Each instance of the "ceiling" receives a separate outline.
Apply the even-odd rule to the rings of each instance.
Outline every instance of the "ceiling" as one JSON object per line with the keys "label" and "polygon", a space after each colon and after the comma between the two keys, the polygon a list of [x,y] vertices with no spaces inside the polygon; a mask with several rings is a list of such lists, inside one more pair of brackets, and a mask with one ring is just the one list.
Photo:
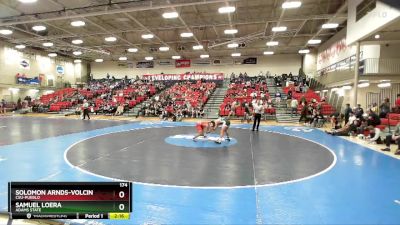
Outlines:
{"label": "ceiling", "polygon": [[[13,35],[0,35],[0,39],[13,44],[23,44],[27,46],[24,52],[32,48],[88,60],[99,58],[107,60],[117,60],[121,56],[127,56],[129,60],[143,60],[145,56],[152,56],[158,59],[169,59],[174,55],[179,55],[185,58],[198,58],[202,54],[208,54],[212,57],[223,57],[230,56],[234,52],[239,52],[244,56],[262,56],[264,51],[273,51],[277,54],[297,54],[300,49],[319,47],[306,44],[311,39],[321,39],[323,43],[345,26],[347,17],[347,0],[301,0],[302,4],[300,8],[290,9],[282,9],[282,3],[287,0],[152,0],[39,0],[35,3],[25,4],[15,0],[0,0],[0,29],[13,29]],[[218,7],[229,6],[236,6],[236,12],[227,14],[218,14]],[[163,12],[177,11],[180,17],[172,19],[166,19],[162,17]],[[321,25],[328,22],[340,23],[339,27],[335,29],[321,29]],[[74,27],[69,24],[76,20],[82,20],[87,24],[82,27]],[[31,29],[35,25],[43,25],[47,27],[47,31],[37,32]],[[274,26],[286,26],[288,31],[280,32],[271,32]],[[224,30],[233,28],[238,30],[237,34],[225,35]],[[243,45],[235,49],[227,48],[227,44],[235,42]],[[188,38],[180,37],[181,32],[192,32],[195,36]],[[280,45],[273,47],[265,46],[267,41],[278,41]],[[140,35],[154,33],[154,38],[150,40],[143,39]],[[113,36],[117,38],[116,42],[105,42],[104,37]],[[75,45],[70,42],[74,39],[80,39],[85,42],[80,45]],[[204,50],[193,50],[192,46],[200,44],[204,46]],[[158,48],[162,46],[167,46],[171,49],[166,52],[160,52]],[[45,42],[53,42],[54,46],[50,48],[41,46]],[[140,49],[135,53],[128,53],[127,49],[134,47]],[[78,57],[74,56],[71,52],[80,50],[84,53]]]}

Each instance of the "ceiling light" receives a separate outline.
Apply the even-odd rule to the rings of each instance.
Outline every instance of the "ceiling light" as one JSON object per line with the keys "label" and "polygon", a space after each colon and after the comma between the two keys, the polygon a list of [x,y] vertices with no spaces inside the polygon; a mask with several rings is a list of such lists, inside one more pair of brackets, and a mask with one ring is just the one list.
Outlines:
{"label": "ceiling light", "polygon": [[127,57],[126,57],[122,56],[124,57],[119,57],[119,60],[122,61],[126,61],[127,59]]}
{"label": "ceiling light", "polygon": [[275,46],[279,45],[279,42],[277,41],[270,41],[265,44],[268,46]]}
{"label": "ceiling light", "polygon": [[32,29],[36,31],[42,31],[46,30],[46,27],[41,25],[35,25],[37,26],[33,26]]}
{"label": "ceiling light", "polygon": [[229,48],[236,48],[240,45],[236,43],[235,43],[231,43],[226,46]]}
{"label": "ceiling light", "polygon": [[381,35],[377,34],[373,37],[376,39],[380,39],[380,36]]}
{"label": "ceiling light", "polygon": [[111,37],[107,37],[106,36],[105,41],[110,42],[114,42],[118,39],[116,37],[110,36]]}
{"label": "ceiling light", "polygon": [[11,30],[5,29],[1,29],[0,32],[0,34],[5,35],[10,35],[14,32]]}
{"label": "ceiling light", "polygon": [[384,83],[389,82],[391,81],[389,80],[380,80],[380,82]]}
{"label": "ceiling light", "polygon": [[308,41],[308,44],[320,44],[321,42],[321,40],[319,39],[312,39]]}
{"label": "ceiling light", "polygon": [[359,86],[357,87],[362,88],[369,87],[370,85],[370,83],[361,83],[357,85]]}
{"label": "ceiling light", "polygon": [[176,12],[166,12],[162,14],[163,18],[170,19],[179,17],[179,14]]}
{"label": "ceiling light", "polygon": [[351,90],[353,88],[350,86],[343,86],[342,89],[345,90]]}
{"label": "ceiling light", "polygon": [[267,55],[272,55],[275,53],[272,51],[266,51],[262,54]]}
{"label": "ceiling light", "polygon": [[225,32],[223,33],[228,34],[234,34],[238,33],[238,30],[236,29],[228,29],[223,31]]}
{"label": "ceiling light", "polygon": [[286,2],[285,2],[282,4],[282,8],[285,9],[298,8],[302,5],[301,1],[288,1]]}
{"label": "ceiling light", "polygon": [[144,39],[150,39],[154,38],[154,35],[152,34],[143,34],[141,37]]}
{"label": "ceiling light", "polygon": [[379,88],[386,88],[391,86],[391,83],[387,82],[389,83],[381,83],[377,85]]}
{"label": "ceiling light", "polygon": [[54,44],[51,42],[48,42],[41,44],[45,47],[52,47]]}
{"label": "ceiling light", "polygon": [[303,49],[298,51],[300,52],[298,53],[303,54],[307,54],[311,51],[308,49]]}
{"label": "ceiling light", "polygon": [[166,46],[162,46],[164,47],[159,47],[159,50],[165,52],[165,51],[169,51],[170,48]]}
{"label": "ceiling light", "polygon": [[136,48],[130,48],[126,51],[133,53],[138,52],[138,49]]}
{"label": "ceiling light", "polygon": [[209,58],[209,55],[207,54],[203,55],[200,55],[200,58]]}
{"label": "ceiling light", "polygon": [[99,63],[105,61],[102,59],[94,59],[96,60],[94,61]]}
{"label": "ceiling light", "polygon": [[75,21],[71,22],[71,26],[78,27],[86,26],[84,25],[87,24],[83,21],[77,20],[79,21]]}
{"label": "ceiling light", "polygon": [[193,50],[200,50],[204,48],[203,45],[195,45],[194,47],[193,45]]}
{"label": "ceiling light", "polygon": [[283,26],[278,26],[280,27],[273,27],[272,30],[274,32],[282,32],[287,30],[287,27]]}
{"label": "ceiling light", "polygon": [[51,57],[56,57],[57,55],[57,53],[49,53],[48,56]]}
{"label": "ceiling light", "polygon": [[180,36],[184,38],[192,37],[193,35],[193,33],[189,32],[183,32],[185,33],[181,33]]}
{"label": "ceiling light", "polygon": [[226,13],[230,13],[235,12],[236,8],[233,6],[227,6],[223,7],[220,7],[218,10],[218,12],[222,14]]}
{"label": "ceiling light", "polygon": [[325,93],[329,91],[326,89],[321,91]]}
{"label": "ceiling light", "polygon": [[333,29],[338,27],[340,25],[337,23],[326,23],[322,25],[322,29]]}
{"label": "ceiling light", "polygon": [[146,59],[144,60],[150,61],[154,59],[153,57],[149,56],[144,58]]}
{"label": "ceiling light", "polygon": [[73,63],[81,63],[83,61],[79,59],[77,59],[73,61],[75,62]]}
{"label": "ceiling light", "polygon": [[76,44],[76,45],[84,43],[83,42],[83,40],[77,39],[73,40],[72,39],[72,44]]}
{"label": "ceiling light", "polygon": [[75,51],[74,50],[73,55],[77,55],[76,56],[83,54],[82,53],[81,51]]}
{"label": "ceiling light", "polygon": [[172,56],[172,59],[181,59],[181,56]]}
{"label": "ceiling light", "polygon": [[18,0],[19,2],[24,3],[33,3],[38,1],[36,0]]}
{"label": "ceiling light", "polygon": [[22,45],[16,45],[15,48],[19,49],[23,49],[27,46],[20,44]]}
{"label": "ceiling light", "polygon": [[232,53],[231,56],[234,57],[240,57],[241,55],[241,53]]}

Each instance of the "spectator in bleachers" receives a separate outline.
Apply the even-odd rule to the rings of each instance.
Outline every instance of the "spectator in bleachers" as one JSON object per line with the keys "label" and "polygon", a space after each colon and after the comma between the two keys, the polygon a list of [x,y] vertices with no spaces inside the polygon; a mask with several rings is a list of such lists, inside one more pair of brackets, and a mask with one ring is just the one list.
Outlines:
{"label": "spectator in bleachers", "polygon": [[280,103],[281,101],[281,94],[279,91],[275,93],[275,101],[276,103]]}
{"label": "spectator in bleachers", "polygon": [[380,108],[380,112],[379,117],[382,118],[386,118],[386,116],[390,111],[390,105],[389,98],[385,98],[383,103],[381,104],[379,108]]}
{"label": "spectator in bleachers", "polygon": [[6,102],[3,98],[0,103],[0,114],[6,114]]}
{"label": "spectator in bleachers", "polygon": [[400,123],[398,123],[392,134],[389,134],[387,135],[385,140],[386,148],[380,150],[385,151],[390,151],[390,145],[392,141],[396,143],[398,146],[397,151],[396,149],[395,155],[400,155]]}
{"label": "spectator in bleachers", "polygon": [[381,130],[379,128],[372,126],[368,126],[367,129],[369,132],[369,136],[366,138],[369,144],[381,144],[383,143],[381,139]]}
{"label": "spectator in bleachers", "polygon": [[381,121],[379,116],[371,109],[370,108],[367,120],[368,124],[368,126],[372,126],[375,127],[381,124]]}
{"label": "spectator in bleachers", "polygon": [[356,132],[357,132],[357,127],[359,126],[360,122],[359,120],[356,120],[349,124],[346,124],[344,127],[336,130],[328,131],[324,131],[327,133],[336,136],[348,136]]}

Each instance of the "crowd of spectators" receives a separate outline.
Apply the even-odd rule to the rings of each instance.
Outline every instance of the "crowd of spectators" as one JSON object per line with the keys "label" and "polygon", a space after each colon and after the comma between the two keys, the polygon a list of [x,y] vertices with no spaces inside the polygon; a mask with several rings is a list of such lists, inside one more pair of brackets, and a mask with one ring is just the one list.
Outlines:
{"label": "crowd of spectators", "polygon": [[174,121],[179,121],[185,118],[203,118],[205,114],[204,110],[204,106],[213,92],[215,91],[217,85],[213,82],[199,81],[193,82],[185,81],[176,83],[165,91],[157,95],[153,98],[145,102],[137,113],[137,116],[157,116],[164,120],[170,119]]}

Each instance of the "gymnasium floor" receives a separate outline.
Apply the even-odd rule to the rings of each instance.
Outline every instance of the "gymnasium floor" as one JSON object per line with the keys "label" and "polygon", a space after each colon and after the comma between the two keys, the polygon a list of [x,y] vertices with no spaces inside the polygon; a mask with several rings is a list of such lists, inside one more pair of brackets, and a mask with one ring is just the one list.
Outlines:
{"label": "gymnasium floor", "polygon": [[[134,122],[126,121],[82,121],[75,119],[56,119],[29,117],[1,117],[0,122],[0,211],[7,211],[7,181],[97,181],[122,180],[134,181],[134,208],[131,220],[112,224],[400,224],[400,160],[342,138],[329,136],[317,129],[292,126],[262,126],[259,132],[251,132],[248,124],[233,124],[230,130],[232,140],[219,145],[214,144],[215,134],[194,143],[191,139],[195,131],[193,122],[176,123],[153,121]],[[111,224],[110,221],[98,221],[102,224]],[[74,221],[78,224],[84,221]]]}

